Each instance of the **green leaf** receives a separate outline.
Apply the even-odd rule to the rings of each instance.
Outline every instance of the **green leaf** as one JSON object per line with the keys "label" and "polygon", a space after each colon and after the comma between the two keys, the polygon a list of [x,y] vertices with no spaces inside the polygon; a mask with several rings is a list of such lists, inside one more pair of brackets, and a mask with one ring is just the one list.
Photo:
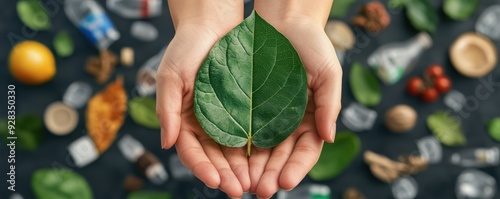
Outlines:
{"label": "green leaf", "polygon": [[67,57],[73,54],[74,48],[73,42],[69,34],[65,31],[60,31],[55,37],[53,41],[53,45],[56,52],[60,57]]}
{"label": "green leaf", "polygon": [[128,199],[168,199],[172,198],[172,196],[171,194],[166,192],[148,191],[137,191],[130,193],[127,198]]}
{"label": "green leaf", "polygon": [[427,119],[427,124],[432,133],[439,139],[442,144],[449,146],[460,146],[466,144],[466,139],[462,131],[460,123],[453,117],[444,111],[438,111],[431,115]]}
{"label": "green leaf", "polygon": [[37,199],[93,199],[92,192],[87,182],[83,177],[76,173],[67,169],[59,168],[57,169],[42,169],[35,171],[32,177],[32,185],[34,193]]}
{"label": "green leaf", "polygon": [[307,102],[307,79],[305,70],[297,53],[289,41],[280,33],[257,14],[253,12],[250,16],[221,39],[213,48],[199,70],[196,80],[194,102],[195,114],[204,130],[219,144],[231,147],[241,147],[247,144],[247,151],[250,156],[250,147],[252,143],[257,147],[264,148],[275,146],[284,140],[297,128],[303,117]]}
{"label": "green leaf", "polygon": [[33,30],[39,31],[43,30],[47,30],[51,28],[51,24],[50,19],[45,9],[38,0],[20,0],[17,4],[17,9],[18,15],[22,22],[27,26]]}
{"label": "green leaf", "polygon": [[444,2],[443,9],[447,16],[454,20],[464,20],[470,18],[473,14],[476,9],[476,8],[480,1],[478,0],[445,0]]}
{"label": "green leaf", "polygon": [[355,1],[356,0],[335,0],[332,5],[332,7],[330,11],[330,17],[344,17],[347,12],[351,6]]}
{"label": "green leaf", "polygon": [[499,118],[495,118],[491,120],[488,124],[488,131],[491,137],[498,142],[500,142],[500,116]]}
{"label": "green leaf", "polygon": [[359,152],[361,147],[360,141],[358,137],[355,133],[349,132],[341,132],[336,135],[335,141],[333,144],[325,143],[322,150],[319,160],[309,173],[309,176],[314,180],[318,181],[331,179],[337,176],[349,166]]}
{"label": "green leaf", "polygon": [[350,87],[355,98],[360,104],[371,107],[378,105],[380,102],[382,97],[379,83],[376,76],[372,72],[371,70],[365,67],[358,62],[354,62],[351,69],[349,81],[350,81]]}
{"label": "green leaf", "polygon": [[438,16],[436,12],[430,3],[426,0],[410,0],[405,2],[406,12],[407,16],[409,19],[413,27],[421,31],[425,31],[431,33],[435,32],[438,21]]}
{"label": "green leaf", "polygon": [[138,124],[149,128],[158,129],[160,128],[160,124],[158,119],[156,115],[156,100],[150,97],[136,97],[132,99],[131,99],[129,103],[130,109],[130,114],[132,119]]}
{"label": "green leaf", "polygon": [[[42,121],[38,116],[30,114],[26,114],[28,115],[19,116],[15,119],[15,123],[11,122],[9,124],[7,119],[0,120],[0,135],[5,142],[8,143],[11,141],[6,137],[17,137],[16,142],[16,149],[31,151],[35,150],[38,146],[42,139],[43,128]],[[11,125],[16,129],[9,130],[7,125]],[[13,134],[8,133],[12,132]]]}
{"label": "green leaf", "polygon": [[407,2],[407,1],[411,1],[409,0],[389,0],[388,4],[389,8],[394,9],[395,9],[399,8],[404,7]]}

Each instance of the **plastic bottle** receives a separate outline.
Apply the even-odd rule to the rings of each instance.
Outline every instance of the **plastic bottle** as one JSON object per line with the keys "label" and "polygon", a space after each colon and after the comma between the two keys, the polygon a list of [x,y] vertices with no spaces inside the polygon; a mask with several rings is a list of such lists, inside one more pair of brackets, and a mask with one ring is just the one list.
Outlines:
{"label": "plastic bottle", "polygon": [[329,187],[325,185],[315,184],[302,184],[304,185],[299,185],[299,186],[290,191],[286,191],[280,190],[277,195],[277,199],[328,199],[332,196],[330,196],[331,191]]}
{"label": "plastic bottle", "polygon": [[432,40],[430,36],[426,33],[422,32],[415,37],[407,41],[400,43],[393,43],[382,46],[375,51],[368,59],[368,63],[375,71],[377,75],[385,84],[390,85],[394,84],[400,80],[406,73],[411,70],[420,56],[423,51],[424,50],[432,46]]}
{"label": "plastic bottle", "polygon": [[148,59],[140,68],[137,74],[136,87],[137,91],[140,96],[144,96],[151,95],[156,93],[156,73],[158,69],[160,63],[163,57],[164,52],[165,54],[166,47],[165,47],[156,55]]}
{"label": "plastic bottle", "polygon": [[132,19],[148,18],[155,17],[161,15],[162,7],[162,0],[107,0],[107,8],[122,17]]}
{"label": "plastic bottle", "polygon": [[500,162],[500,151],[498,147],[492,147],[490,148],[481,148],[469,149],[465,150],[452,154],[451,161],[453,164],[460,165],[464,167],[481,167],[494,166],[498,166]]}
{"label": "plastic bottle", "polygon": [[88,40],[92,42],[97,48],[101,50],[106,49],[115,41],[119,39],[120,35],[107,15],[99,4],[93,0],[66,0],[64,9],[66,14],[73,24],[78,27]]}

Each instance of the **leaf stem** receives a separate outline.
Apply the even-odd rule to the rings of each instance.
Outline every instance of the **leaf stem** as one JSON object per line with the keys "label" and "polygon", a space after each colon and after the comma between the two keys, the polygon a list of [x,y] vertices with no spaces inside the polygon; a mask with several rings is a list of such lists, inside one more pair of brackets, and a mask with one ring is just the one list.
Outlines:
{"label": "leaf stem", "polygon": [[252,138],[251,135],[248,139],[247,146],[247,157],[250,157],[251,153]]}

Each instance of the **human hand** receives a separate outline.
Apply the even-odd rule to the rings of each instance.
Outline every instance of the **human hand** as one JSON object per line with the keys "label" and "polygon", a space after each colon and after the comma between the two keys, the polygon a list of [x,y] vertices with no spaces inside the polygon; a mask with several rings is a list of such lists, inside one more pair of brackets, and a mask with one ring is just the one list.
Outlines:
{"label": "human hand", "polygon": [[251,183],[250,191],[257,194],[260,198],[269,198],[281,188],[289,190],[297,186],[318,160],[323,144],[322,139],[329,142],[333,142],[336,130],[336,122],[341,106],[341,93],[342,71],[334,49],[324,30],[331,2],[326,1],[312,5],[307,1],[303,1],[296,4],[286,2],[257,0],[255,6],[256,12],[288,38],[298,53],[305,67],[308,79],[308,106],[303,120],[296,131],[282,143],[273,149],[255,149],[249,160]]}
{"label": "human hand", "polygon": [[223,36],[243,20],[243,1],[224,0],[214,1],[180,0],[170,0],[169,5],[176,32],[163,57],[157,73],[157,112],[161,125],[161,140],[162,148],[170,148],[175,144],[180,160],[202,181],[209,187],[219,188],[232,197],[241,197],[244,191],[249,189],[250,185],[246,155],[236,150],[219,146],[201,128],[194,114],[193,107],[193,93],[196,75],[202,63],[215,43]]}

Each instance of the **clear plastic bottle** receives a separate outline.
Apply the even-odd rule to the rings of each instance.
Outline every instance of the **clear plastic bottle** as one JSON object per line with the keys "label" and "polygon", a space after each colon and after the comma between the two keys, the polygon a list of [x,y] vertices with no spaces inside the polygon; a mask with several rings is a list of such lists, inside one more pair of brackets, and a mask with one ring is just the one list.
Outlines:
{"label": "clear plastic bottle", "polygon": [[490,148],[482,148],[468,149],[452,154],[451,159],[451,163],[465,167],[480,167],[495,166],[499,165],[500,161],[500,151],[498,147],[492,147]]}
{"label": "clear plastic bottle", "polygon": [[156,93],[156,74],[160,63],[163,57],[164,52],[165,54],[166,47],[165,47],[156,55],[152,57],[143,64],[140,68],[137,74],[136,84],[136,88],[140,96],[144,96],[151,95],[155,93]]}
{"label": "clear plastic bottle", "polygon": [[148,18],[155,17],[161,15],[162,7],[162,0],[107,0],[107,8],[122,17],[132,19]]}
{"label": "clear plastic bottle", "polygon": [[90,41],[100,50],[107,49],[112,43],[120,38],[120,35],[107,15],[102,8],[96,1],[92,0],[65,0],[65,13],[75,26],[77,26],[86,37]]}
{"label": "clear plastic bottle", "polygon": [[430,36],[426,33],[422,32],[415,37],[407,41],[399,43],[393,43],[382,46],[375,51],[368,59],[368,63],[375,71],[377,75],[385,84],[390,85],[394,84],[400,80],[406,73],[411,70],[420,56],[423,51],[428,48],[432,47],[432,40]]}

